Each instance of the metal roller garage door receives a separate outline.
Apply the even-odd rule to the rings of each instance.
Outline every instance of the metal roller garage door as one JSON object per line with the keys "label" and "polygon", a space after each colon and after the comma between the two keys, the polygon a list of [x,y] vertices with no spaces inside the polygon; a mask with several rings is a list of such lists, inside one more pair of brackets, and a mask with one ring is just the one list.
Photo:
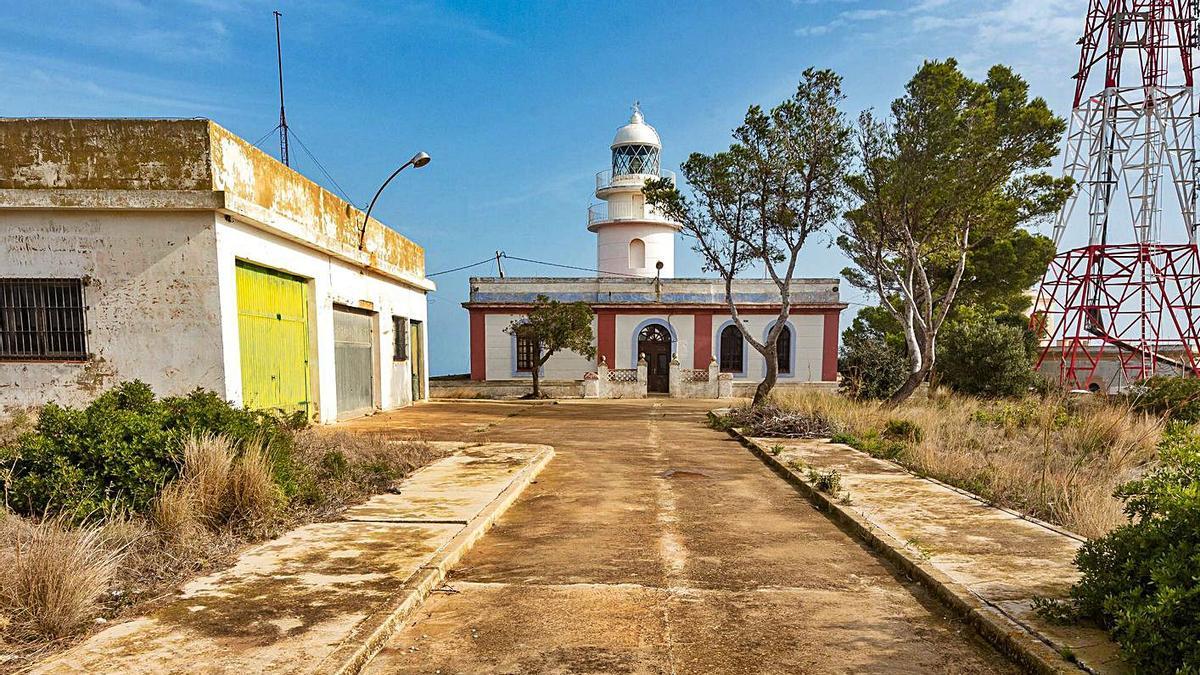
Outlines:
{"label": "metal roller garage door", "polygon": [[374,366],[372,333],[373,319],[371,314],[343,307],[335,306],[333,311],[334,321],[336,388],[338,419],[365,414],[374,408],[374,385],[373,378]]}
{"label": "metal roller garage door", "polygon": [[309,389],[308,342],[309,334],[307,284],[304,279],[266,268],[239,261],[236,266],[236,284],[243,404],[248,408],[277,408],[289,412],[301,411],[311,415]]}

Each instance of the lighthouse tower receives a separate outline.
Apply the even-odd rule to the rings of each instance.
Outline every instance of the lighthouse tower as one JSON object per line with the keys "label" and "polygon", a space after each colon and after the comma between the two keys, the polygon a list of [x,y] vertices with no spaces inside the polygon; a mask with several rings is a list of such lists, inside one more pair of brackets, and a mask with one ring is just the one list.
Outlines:
{"label": "lighthouse tower", "polygon": [[675,236],[681,225],[667,219],[653,207],[646,204],[643,189],[646,180],[664,177],[674,180],[674,174],[660,168],[661,141],[655,129],[646,123],[639,107],[635,104],[630,122],[618,130],[611,146],[612,156],[611,168],[597,173],[595,197],[603,202],[590,207],[588,213],[588,230],[597,234],[597,268],[603,276],[673,277]]}

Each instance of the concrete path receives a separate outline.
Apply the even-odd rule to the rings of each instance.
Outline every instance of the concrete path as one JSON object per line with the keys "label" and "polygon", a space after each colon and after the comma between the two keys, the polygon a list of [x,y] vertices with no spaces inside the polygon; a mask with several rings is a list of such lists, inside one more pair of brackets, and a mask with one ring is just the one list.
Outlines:
{"label": "concrete path", "polygon": [[[1025,649],[1060,667],[1070,667],[1060,655],[1069,655],[1094,673],[1128,673],[1116,646],[1100,628],[1058,626],[1038,615],[1032,608],[1033,597],[1064,598],[1079,574],[1072,560],[1085,539],[1054,526],[988,504],[968,492],[912,474],[895,463],[871,457],[848,446],[821,440],[749,439],[761,449],[769,461],[803,479],[809,469],[820,472],[837,471],[841,478],[840,494],[823,498],[831,509],[846,513],[878,536],[881,542],[930,572],[930,583],[979,607],[981,617],[1004,630],[1023,630]],[[772,448],[783,448],[776,456]]]}
{"label": "concrete path", "polygon": [[1003,673],[1017,670],[922,590],[838,528],[736,441],[701,424],[712,403],[652,399],[639,401],[568,401],[556,405],[476,402],[435,403],[354,423],[350,429],[403,434],[418,430],[429,438],[460,438],[553,444],[557,457],[449,577],[448,588],[434,594],[365,670],[370,673],[797,673],[886,672]]}
{"label": "concrete path", "polygon": [[399,486],[399,494],[381,495],[347,512],[345,520],[301,527],[244,553],[233,567],[187,584],[177,598],[151,615],[115,625],[36,668],[37,673],[328,673],[356,669],[390,634],[396,623],[444,579],[444,573],[503,511],[554,454],[547,446],[487,444],[465,448],[416,472]]}

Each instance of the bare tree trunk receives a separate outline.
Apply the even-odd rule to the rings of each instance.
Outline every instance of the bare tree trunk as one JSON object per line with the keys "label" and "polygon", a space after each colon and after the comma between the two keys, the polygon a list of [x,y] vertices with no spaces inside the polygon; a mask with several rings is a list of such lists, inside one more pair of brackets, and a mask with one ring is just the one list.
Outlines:
{"label": "bare tree trunk", "polygon": [[540,389],[540,371],[542,366],[550,355],[542,356],[541,347],[541,341],[535,343],[535,353],[537,356],[534,361],[532,372],[532,397],[539,400],[541,396]]}
{"label": "bare tree trunk", "polygon": [[778,363],[776,343],[772,343],[769,347],[763,354],[766,360],[766,373],[764,378],[757,386],[752,403],[752,407],[757,407],[766,402],[778,379]]}
{"label": "bare tree trunk", "polygon": [[923,347],[921,358],[921,366],[912,372],[898,390],[891,395],[883,405],[883,409],[894,409],[911,396],[928,376],[933,366],[932,346],[927,343]]}

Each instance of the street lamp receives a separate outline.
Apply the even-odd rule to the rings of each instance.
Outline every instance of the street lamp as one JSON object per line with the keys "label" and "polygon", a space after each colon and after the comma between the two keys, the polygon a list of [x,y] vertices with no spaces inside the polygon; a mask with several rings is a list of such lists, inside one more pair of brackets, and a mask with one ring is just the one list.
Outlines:
{"label": "street lamp", "polygon": [[375,203],[382,192],[387,186],[401,171],[410,166],[416,168],[420,168],[428,164],[432,158],[424,151],[420,151],[401,166],[388,177],[379,188],[372,199],[364,215],[363,223],[360,229],[360,239],[358,248],[361,252],[364,244],[366,228],[369,221],[369,217]]}

